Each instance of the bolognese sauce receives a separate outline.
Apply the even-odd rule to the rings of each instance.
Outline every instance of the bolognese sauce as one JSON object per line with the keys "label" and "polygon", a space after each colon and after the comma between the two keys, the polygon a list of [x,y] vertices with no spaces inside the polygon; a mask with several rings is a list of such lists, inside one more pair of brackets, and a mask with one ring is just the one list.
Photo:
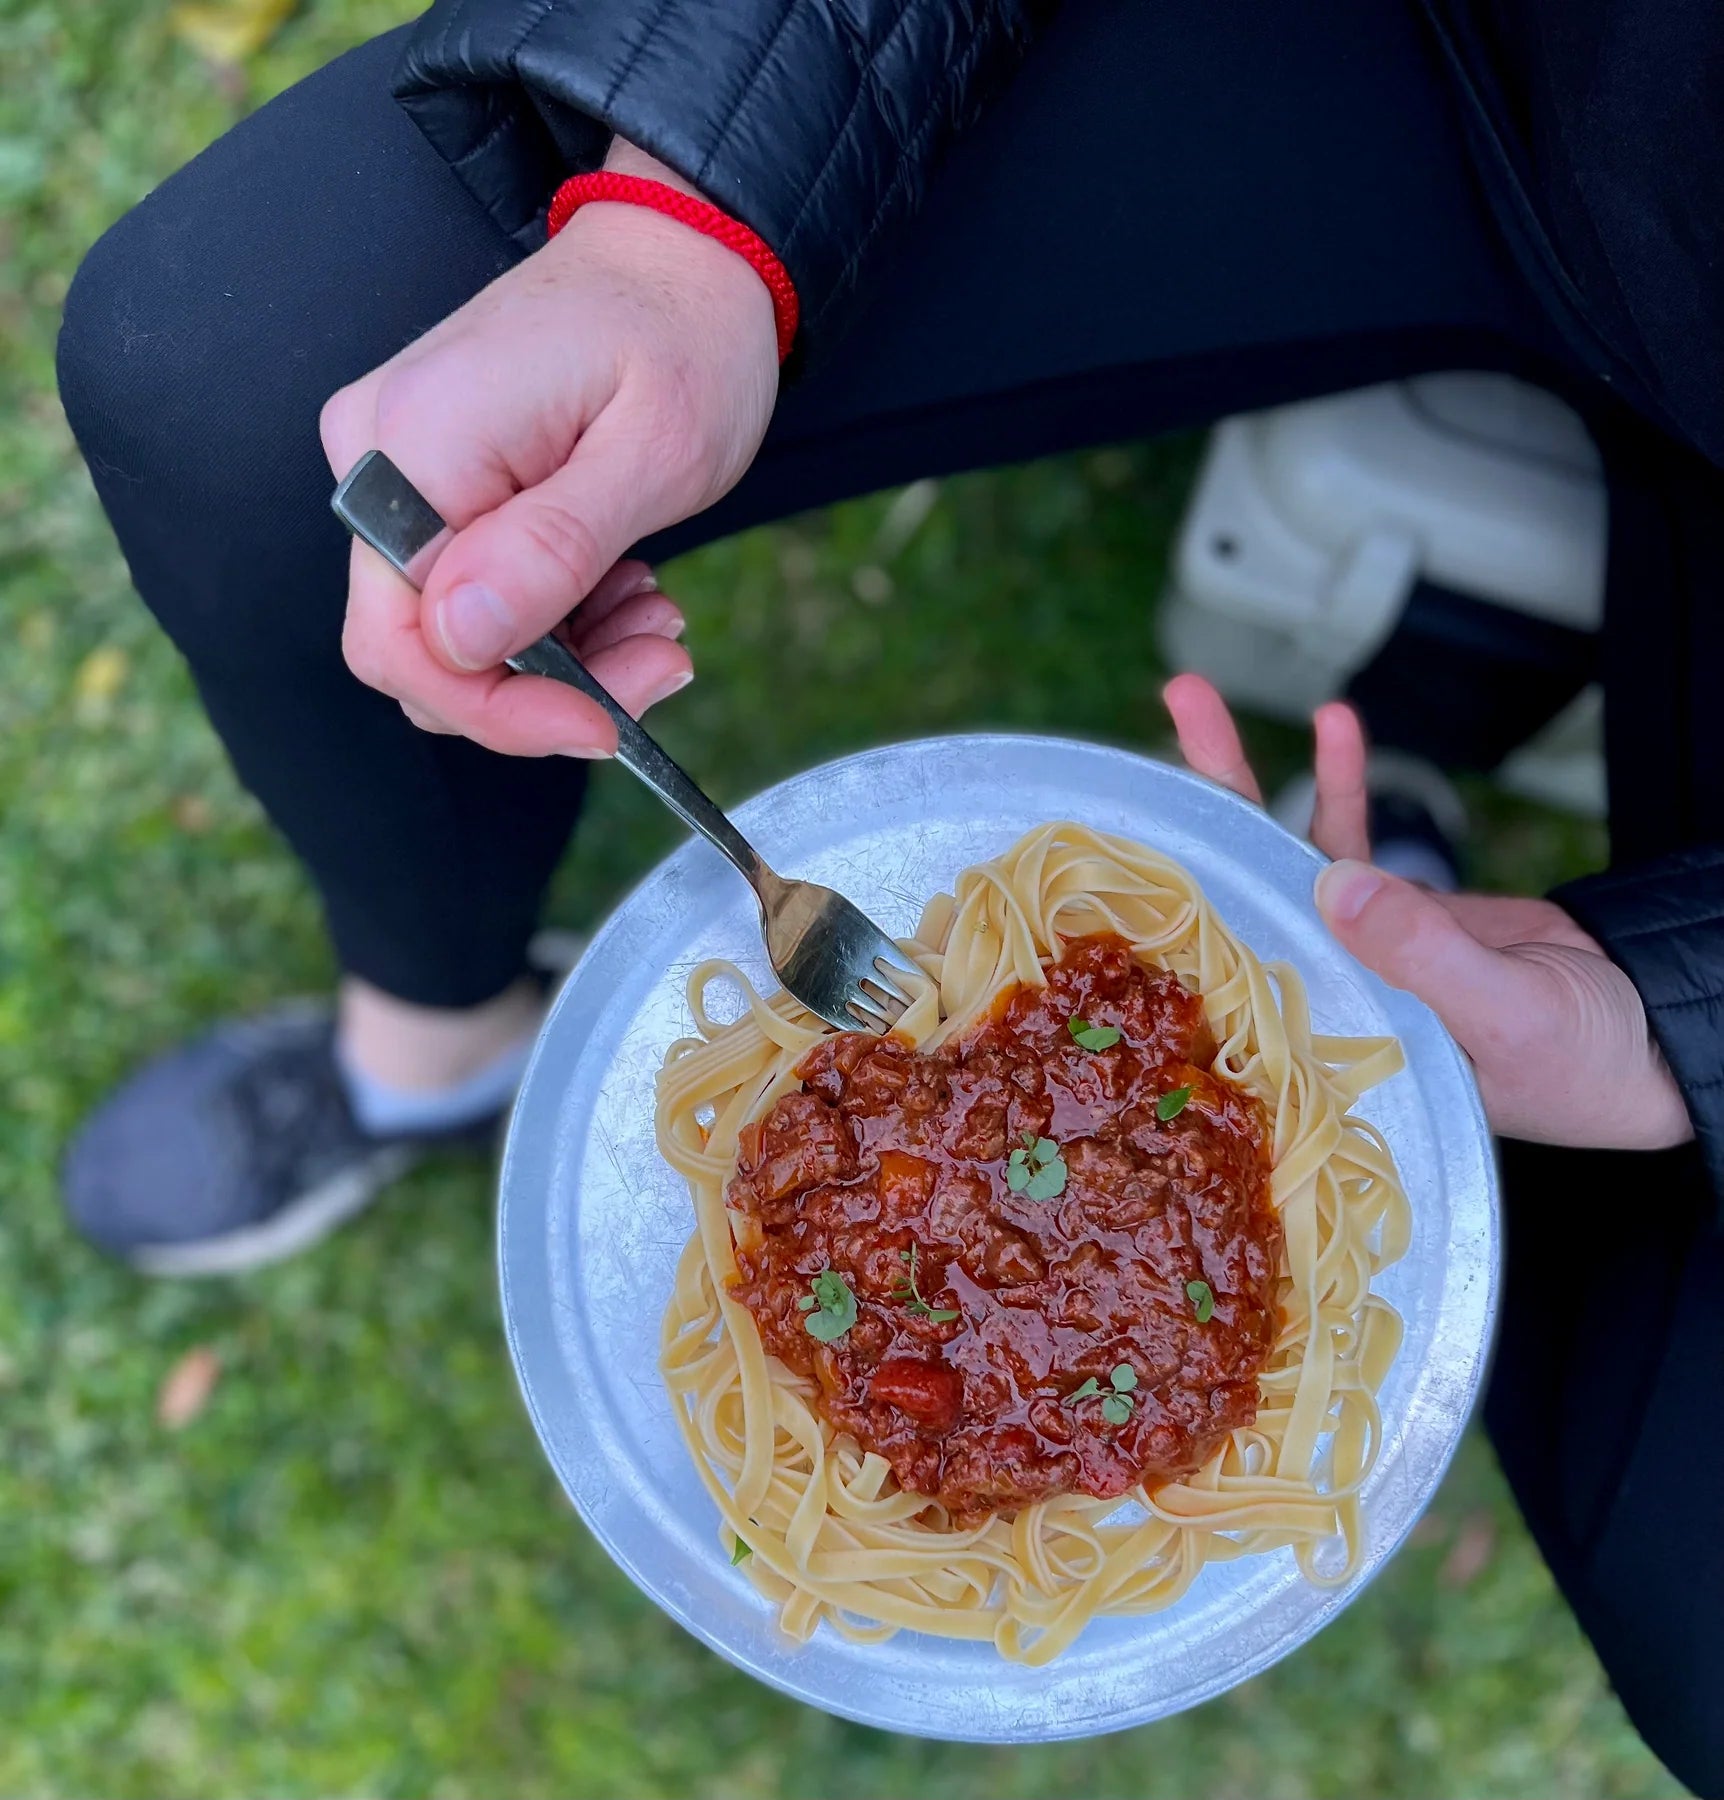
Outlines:
{"label": "bolognese sauce", "polygon": [[941,1501],[960,1525],[1066,1491],[1108,1499],[1196,1471],[1229,1432],[1255,1419],[1258,1377],[1276,1338],[1280,1229],[1269,1199],[1268,1123],[1257,1100],[1211,1070],[1216,1048],[1199,999],[1174,974],[1142,967],[1123,938],[1105,934],[1068,940],[1041,987],[1018,987],[960,1042],[925,1054],[896,1039],[846,1033],[823,1039],[798,1066],[802,1085],[745,1130],[727,1200],[737,1216],[738,1299],[753,1314],[767,1349],[815,1384],[817,1408],[832,1426],[888,1461],[903,1489]]}

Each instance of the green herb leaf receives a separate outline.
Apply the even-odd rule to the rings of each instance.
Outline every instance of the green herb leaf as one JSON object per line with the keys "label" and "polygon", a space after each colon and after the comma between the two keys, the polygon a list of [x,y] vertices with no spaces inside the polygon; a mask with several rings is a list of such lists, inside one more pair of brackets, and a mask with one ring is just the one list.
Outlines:
{"label": "green herb leaf", "polygon": [[1056,1154],[1052,1159],[1037,1169],[1027,1182],[1025,1190],[1027,1196],[1031,1201],[1044,1202],[1057,1198],[1063,1193],[1067,1184],[1068,1170],[1063,1158]]}
{"label": "green herb leaf", "polygon": [[1158,1119],[1164,1123],[1170,1121],[1184,1109],[1192,1095],[1192,1088],[1187,1085],[1172,1090],[1160,1097],[1157,1102],[1156,1109]]}
{"label": "green herb leaf", "polygon": [[1111,1026],[1094,1026],[1081,1018],[1075,1016],[1068,1020],[1068,1029],[1072,1038],[1081,1048],[1093,1052],[1103,1051],[1116,1045],[1120,1040],[1122,1034],[1119,1028]]}
{"label": "green herb leaf", "polygon": [[736,1566],[753,1554],[752,1547],[738,1536],[734,1540],[733,1553],[731,1559],[732,1566]]}
{"label": "green herb leaf", "polygon": [[1015,1193],[1023,1193],[1032,1201],[1042,1202],[1056,1198],[1065,1190],[1068,1173],[1059,1146],[1054,1140],[1027,1131],[1022,1134],[1025,1147],[1013,1150],[1009,1155],[1006,1176],[1008,1188]]}
{"label": "green herb leaf", "polygon": [[804,1322],[806,1330],[819,1342],[830,1343],[843,1336],[857,1321],[857,1309],[855,1297],[838,1271],[828,1268],[815,1277],[812,1283],[814,1300],[818,1305],[819,1311],[810,1310]]}
{"label": "green herb leaf", "polygon": [[822,1311],[809,1314],[805,1321],[806,1328],[811,1336],[824,1343],[831,1343],[842,1337],[854,1322],[854,1316],[846,1317],[840,1313]]}
{"label": "green herb leaf", "polygon": [[805,1312],[812,1310],[818,1303],[813,1295],[804,1295],[797,1302],[799,1309]]}
{"label": "green herb leaf", "polygon": [[1123,1425],[1130,1419],[1133,1405],[1129,1390],[1136,1386],[1136,1377],[1129,1365],[1120,1364],[1109,1374],[1114,1392],[1104,1392],[1095,1377],[1089,1378],[1065,1400],[1068,1405],[1091,1398],[1100,1398],[1102,1415],[1105,1421],[1114,1425]]}
{"label": "green herb leaf", "polygon": [[1197,1322],[1201,1324],[1206,1323],[1211,1319],[1214,1309],[1214,1296],[1208,1284],[1201,1279],[1189,1281],[1186,1285],[1187,1296],[1194,1304]]}
{"label": "green herb leaf", "polygon": [[919,1253],[918,1246],[913,1242],[909,1249],[899,1252],[900,1256],[909,1266],[908,1278],[894,1285],[893,1297],[906,1303],[907,1309],[912,1315],[924,1317],[935,1323],[949,1322],[962,1316],[957,1310],[933,1309],[920,1294],[917,1280]]}

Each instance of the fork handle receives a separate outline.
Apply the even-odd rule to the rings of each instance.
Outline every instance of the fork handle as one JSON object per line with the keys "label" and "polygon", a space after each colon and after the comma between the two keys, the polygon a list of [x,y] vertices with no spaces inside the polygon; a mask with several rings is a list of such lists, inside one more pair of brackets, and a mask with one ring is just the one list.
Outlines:
{"label": "fork handle", "polygon": [[653,791],[682,820],[721,851],[757,889],[776,877],[720,808],[616,700],[560,640],[548,634],[506,660],[509,667],[521,673],[544,676],[575,688],[604,707],[615,725],[618,741],[616,760]]}
{"label": "fork handle", "polygon": [[[779,879],[717,805],[612,696],[561,641],[549,633],[505,661],[518,672],[546,677],[573,687],[605,708],[619,736],[616,760],[650,788],[675,813],[730,860],[766,903],[768,889],[776,887]],[[330,504],[345,526],[385,558],[416,590],[421,586],[413,564],[447,528],[445,521],[382,451],[372,450],[362,457],[337,488]]]}

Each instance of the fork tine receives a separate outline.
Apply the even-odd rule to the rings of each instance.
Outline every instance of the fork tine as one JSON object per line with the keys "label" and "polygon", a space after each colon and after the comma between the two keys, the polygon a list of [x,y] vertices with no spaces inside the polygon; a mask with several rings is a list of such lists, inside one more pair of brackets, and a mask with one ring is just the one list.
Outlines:
{"label": "fork tine", "polygon": [[852,998],[847,1002],[846,1009],[849,1014],[863,1029],[882,1036],[891,1030],[892,1021],[866,1004],[859,998]]}
{"label": "fork tine", "polygon": [[907,1009],[907,1002],[894,990],[871,977],[863,977],[858,984],[865,1003],[894,1023]]}
{"label": "fork tine", "polygon": [[880,927],[842,894],[816,883],[787,880],[772,874],[758,889],[769,959],[783,986],[814,1013],[839,1029],[887,1033],[923,988],[919,969]]}
{"label": "fork tine", "polygon": [[877,976],[863,979],[874,979],[884,992],[903,1006],[909,1006],[913,997],[902,988],[903,977],[911,972],[901,964],[888,961],[885,957],[877,955],[873,960],[873,966]]}

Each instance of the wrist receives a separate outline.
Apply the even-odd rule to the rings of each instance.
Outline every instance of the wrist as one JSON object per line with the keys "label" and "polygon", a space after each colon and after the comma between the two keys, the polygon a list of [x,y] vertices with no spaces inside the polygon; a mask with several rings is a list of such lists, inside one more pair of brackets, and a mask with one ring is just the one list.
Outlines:
{"label": "wrist", "polygon": [[547,252],[595,256],[674,281],[697,280],[702,286],[715,285],[722,291],[761,287],[759,277],[725,248],[672,217],[626,202],[597,202],[582,206],[547,245]]}
{"label": "wrist", "polygon": [[[579,207],[560,230],[553,230],[547,249],[552,252],[575,250],[628,261],[631,266],[647,265],[669,278],[691,276],[737,290],[761,287],[759,276],[728,249],[675,218],[646,207],[622,201],[596,201]],[[632,176],[655,182],[700,199],[693,186],[643,152],[616,139],[604,165],[604,173]]]}
{"label": "wrist", "polygon": [[686,180],[675,170],[621,137],[614,137],[602,165],[606,172],[635,176],[655,181],[696,198],[705,198],[693,184]]}
{"label": "wrist", "polygon": [[629,259],[645,251],[651,261],[660,249],[670,257],[663,271],[678,282],[697,269],[707,271],[719,291],[752,296],[743,308],[761,313],[780,363],[788,356],[796,334],[799,310],[794,284],[776,253],[751,227],[723,210],[646,153],[616,139],[603,170],[570,178],[554,194],[546,219],[552,245],[560,239],[600,251],[620,240]]}

